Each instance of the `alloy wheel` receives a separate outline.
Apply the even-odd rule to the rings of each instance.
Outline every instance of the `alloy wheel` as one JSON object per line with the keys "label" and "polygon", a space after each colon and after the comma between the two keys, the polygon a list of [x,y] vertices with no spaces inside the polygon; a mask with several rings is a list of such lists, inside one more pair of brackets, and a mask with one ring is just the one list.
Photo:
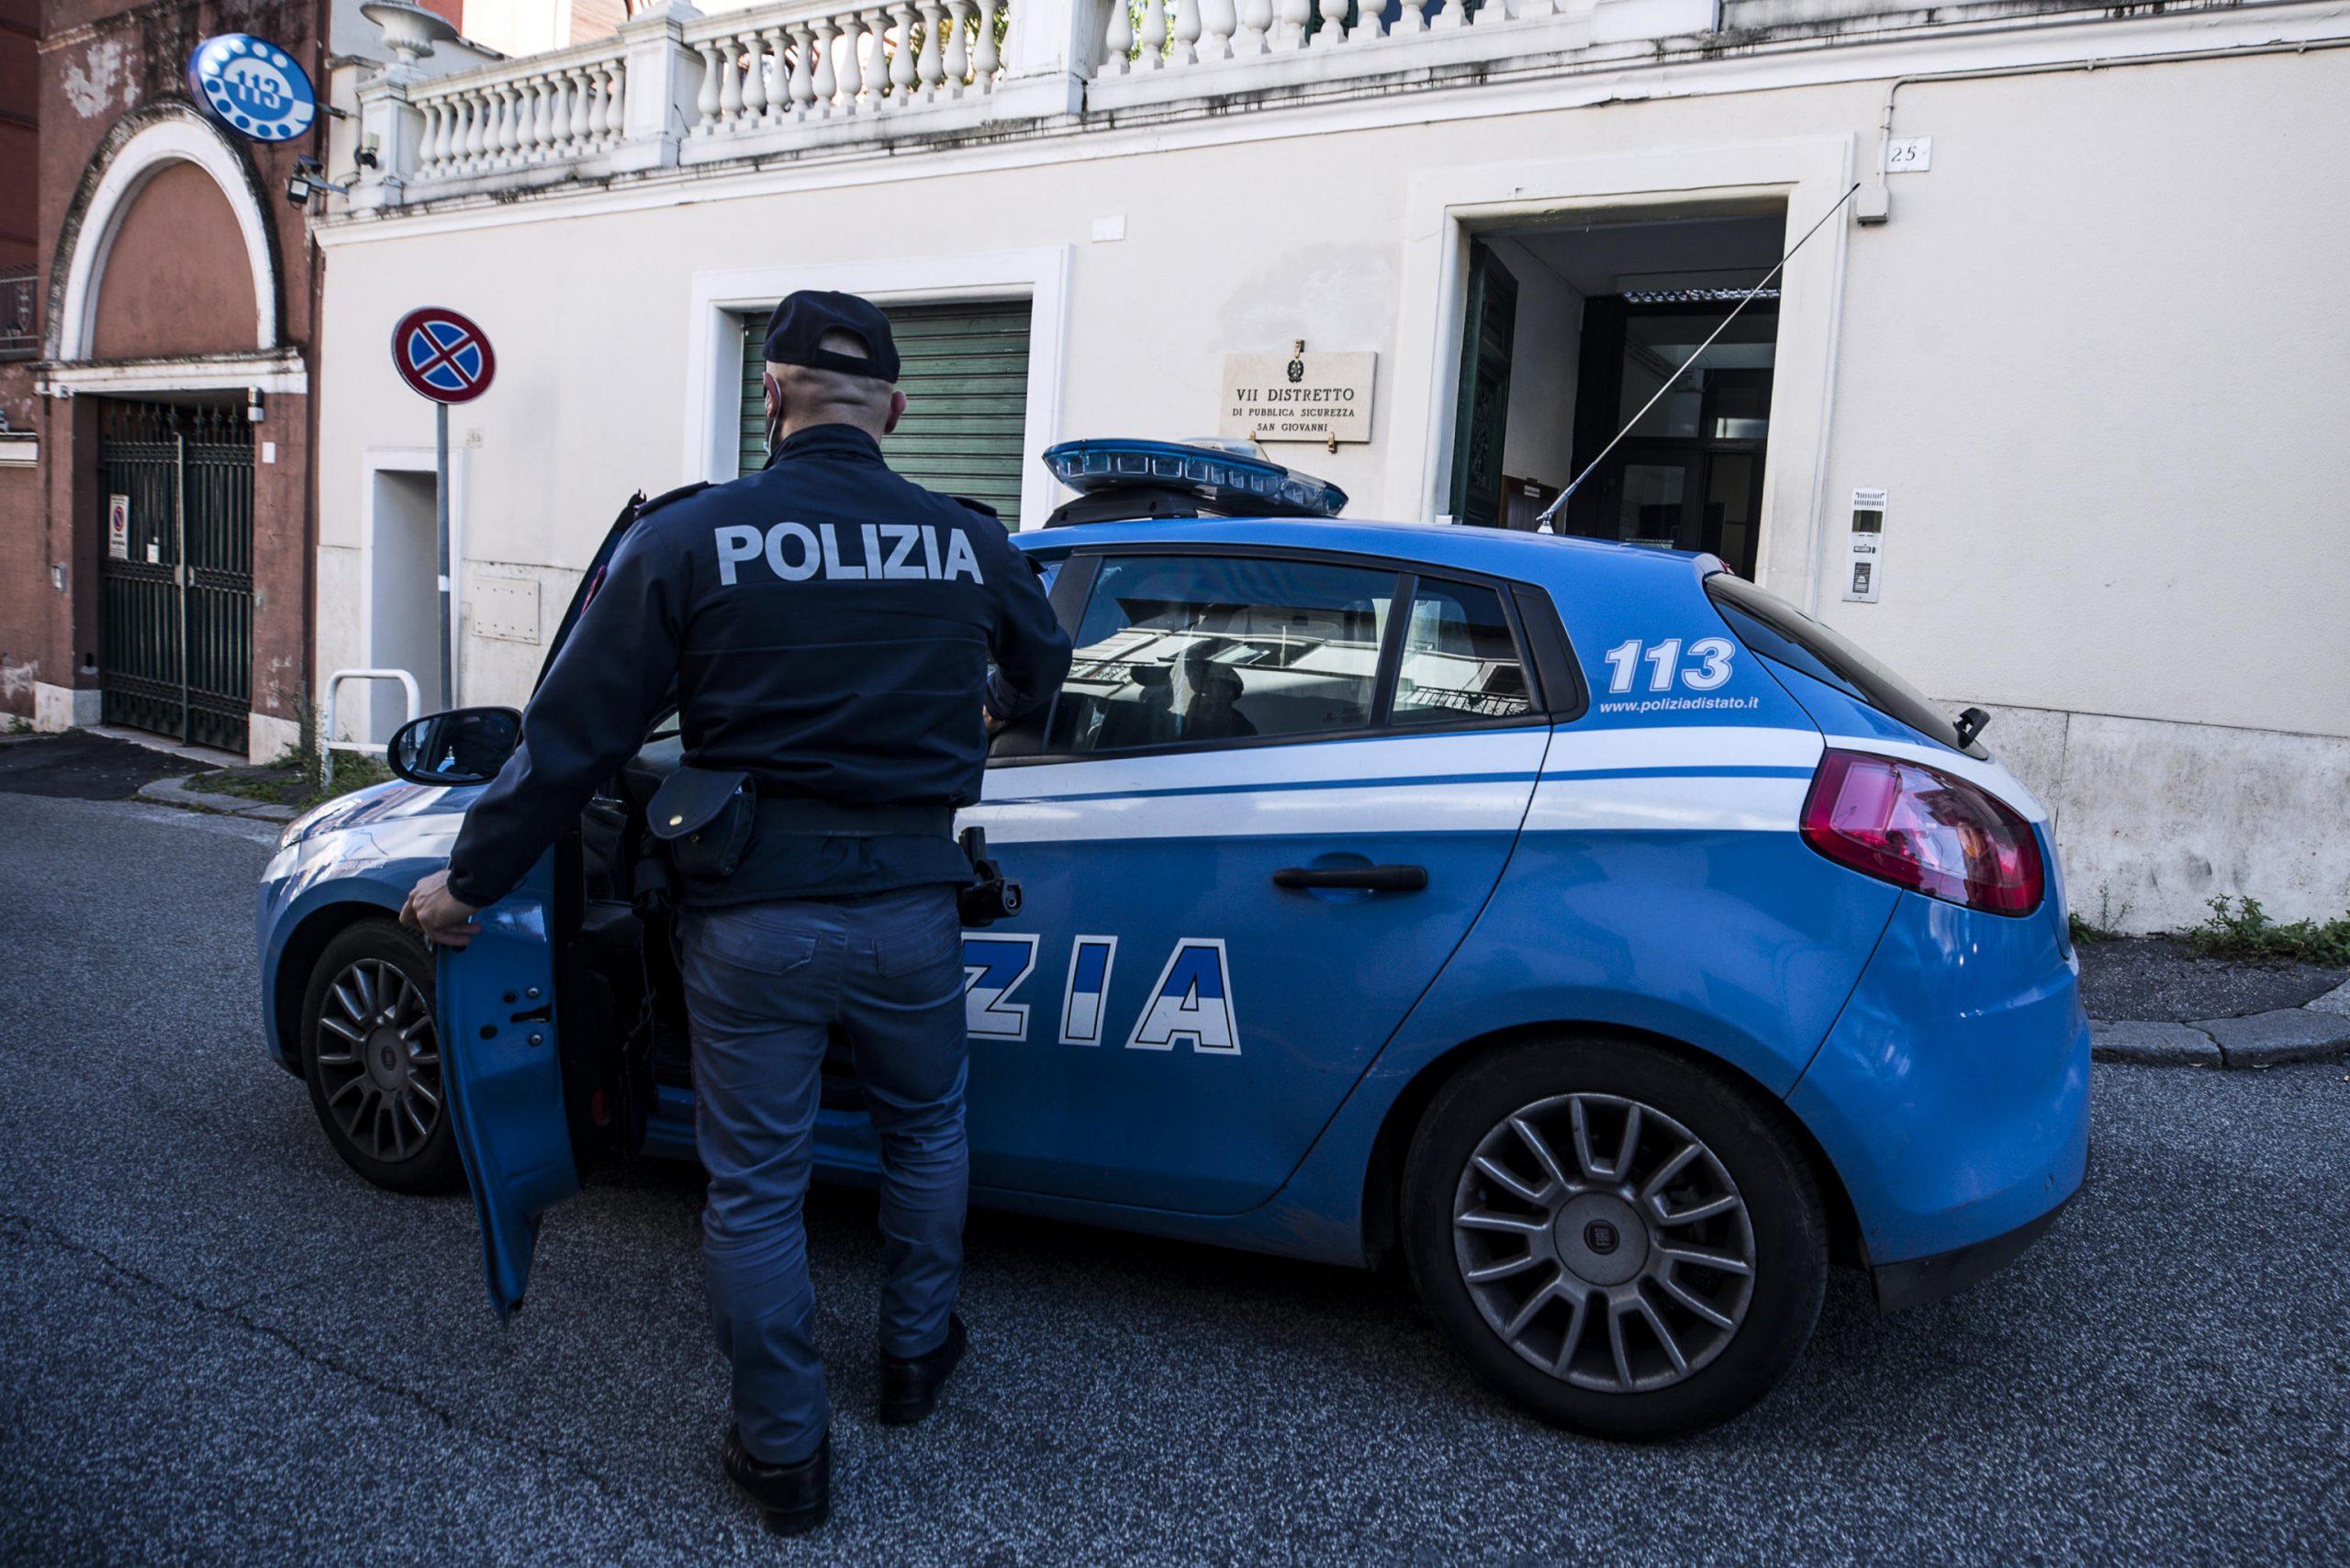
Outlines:
{"label": "alloy wheel", "polygon": [[432,1015],[421,990],[397,964],[379,958],[363,957],[336,973],[319,1007],[316,1052],[325,1107],[352,1145],[373,1159],[389,1163],[404,1160],[422,1149],[438,1126],[443,1109],[439,1050]]}
{"label": "alloy wheel", "polygon": [[1555,1378],[1595,1392],[1645,1393],[1681,1383],[1718,1357],[1737,1333],[1753,1295],[1756,1243],[1747,1204],[1719,1158],[1680,1122],[1639,1101],[1604,1093],[1570,1093],[1531,1103],[1500,1121],[1481,1139],[1460,1173],[1453,1204],[1454,1253],[1463,1281],[1484,1322],[1521,1358]]}

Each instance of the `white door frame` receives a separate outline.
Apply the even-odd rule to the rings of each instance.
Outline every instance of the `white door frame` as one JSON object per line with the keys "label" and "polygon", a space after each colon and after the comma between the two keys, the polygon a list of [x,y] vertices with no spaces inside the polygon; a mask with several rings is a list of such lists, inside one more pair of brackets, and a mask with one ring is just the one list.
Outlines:
{"label": "white door frame", "polygon": [[[1775,141],[1447,168],[1417,174],[1409,184],[1399,321],[1423,323],[1425,330],[1399,332],[1394,431],[1425,431],[1425,441],[1398,440],[1390,445],[1385,486],[1392,508],[1427,519],[1442,514],[1448,502],[1470,239],[1476,231],[1628,209],[1766,198],[1785,202],[1789,244],[1844,194],[1853,178],[1858,141],[1849,133]],[[1850,220],[1841,218],[1827,224],[1784,274],[1758,556],[1757,578],[1802,602],[1815,603],[1823,561],[1823,494]]]}
{"label": "white door frame", "polygon": [[[377,475],[386,471],[434,475],[435,449],[430,446],[375,446],[362,451],[360,467],[358,610],[359,643],[363,662],[374,664],[375,579],[378,520],[376,511]],[[458,655],[463,644],[464,610],[464,583],[466,462],[464,449],[453,447],[450,456],[450,587],[453,610],[447,655],[451,660],[453,699],[457,706],[464,706],[464,665]],[[414,671],[428,712],[435,711],[437,700],[437,671]],[[377,687],[372,682],[366,686],[367,722],[372,729]]]}
{"label": "white door frame", "polygon": [[[1041,451],[1059,439],[1068,322],[1069,246],[962,255],[694,273],[687,331],[688,406],[685,421],[684,479],[721,482],[736,476],[742,366],[741,312],[768,308],[795,289],[828,289],[856,293],[881,305],[1026,299],[1031,307],[1028,377],[1024,418],[1026,436]],[[1064,494],[1040,463],[1023,462],[1018,527],[1038,527]]]}

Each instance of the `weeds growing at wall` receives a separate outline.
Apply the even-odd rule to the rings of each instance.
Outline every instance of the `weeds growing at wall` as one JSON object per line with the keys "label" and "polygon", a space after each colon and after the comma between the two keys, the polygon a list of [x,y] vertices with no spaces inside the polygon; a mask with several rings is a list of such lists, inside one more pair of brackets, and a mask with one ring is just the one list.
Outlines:
{"label": "weeds growing at wall", "polygon": [[2182,934],[2194,951],[2200,957],[2269,963],[2298,962],[2330,968],[2350,967],[2350,914],[2322,923],[2309,920],[2280,924],[2271,920],[2257,899],[2220,896],[2208,901],[2211,913],[2204,922]]}
{"label": "weeds growing at wall", "polygon": [[2076,909],[2068,913],[2068,923],[2071,938],[2076,945],[2113,941],[2122,936],[2121,924],[2126,920],[2131,905],[2125,901],[2117,907],[2113,902],[2109,884],[2099,887],[2098,913],[2092,920]]}
{"label": "weeds growing at wall", "polygon": [[275,761],[260,767],[219,769],[189,778],[190,789],[301,808],[392,779],[394,776],[379,759],[363,753],[341,751],[336,755],[331,788],[326,784],[319,737],[321,724],[319,711],[303,696],[292,700],[297,729],[297,738]]}

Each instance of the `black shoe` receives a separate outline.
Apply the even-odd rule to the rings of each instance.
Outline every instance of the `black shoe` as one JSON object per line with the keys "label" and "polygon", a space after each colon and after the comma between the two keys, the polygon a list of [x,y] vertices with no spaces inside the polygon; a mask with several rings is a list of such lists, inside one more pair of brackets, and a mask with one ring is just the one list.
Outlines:
{"label": "black shoe", "polygon": [[754,1501],[767,1530],[779,1536],[798,1536],[824,1525],[829,1516],[830,1454],[829,1433],[809,1458],[793,1464],[770,1464],[751,1456],[744,1446],[739,1428],[731,1427],[721,1451],[723,1468],[733,1483]]}
{"label": "black shoe", "polygon": [[898,1358],[885,1354],[879,1359],[881,1372],[878,1418],[884,1425],[905,1426],[920,1422],[933,1412],[943,1386],[964,1355],[968,1338],[960,1315],[950,1314],[946,1337],[938,1349],[913,1358]]}

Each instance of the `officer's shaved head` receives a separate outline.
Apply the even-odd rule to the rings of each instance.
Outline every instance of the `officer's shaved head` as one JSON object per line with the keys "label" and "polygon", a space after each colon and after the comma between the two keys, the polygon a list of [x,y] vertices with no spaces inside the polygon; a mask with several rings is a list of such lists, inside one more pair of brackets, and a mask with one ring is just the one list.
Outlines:
{"label": "officer's shaved head", "polygon": [[[887,380],[830,369],[771,362],[767,363],[768,419],[778,441],[801,428],[837,423],[853,425],[878,438],[893,430],[905,406],[904,395]],[[825,352],[861,358],[870,357],[871,347],[854,332],[834,330],[823,333],[817,346]]]}

